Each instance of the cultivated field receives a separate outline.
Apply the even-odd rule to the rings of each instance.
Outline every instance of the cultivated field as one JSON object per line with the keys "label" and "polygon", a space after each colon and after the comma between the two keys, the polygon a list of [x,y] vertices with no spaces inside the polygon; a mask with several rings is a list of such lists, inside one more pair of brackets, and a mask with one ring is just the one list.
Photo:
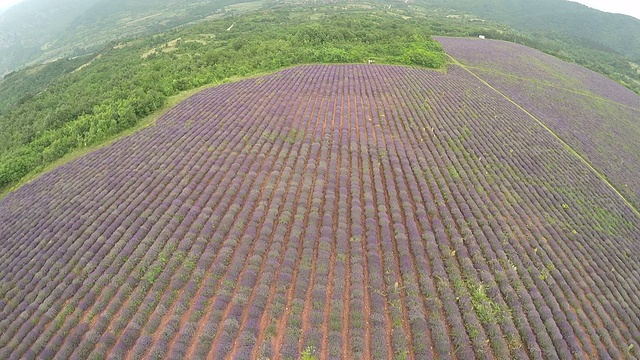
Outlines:
{"label": "cultivated field", "polygon": [[640,355],[640,217],[604,180],[530,115],[459,66],[450,66],[446,73],[415,68],[371,65],[315,65],[291,68],[274,74],[208,89],[183,102],[148,128],[48,173],[0,201],[0,358],[127,358],[298,359],[304,352],[320,358],[427,359],[623,358]]}
{"label": "cultivated field", "polygon": [[640,129],[640,96],[610,79],[575,64],[567,63],[533,49],[512,43],[497,41],[482,41],[478,39],[448,38],[442,36],[439,40],[447,52],[492,86],[509,97],[546,124],[559,136],[597,168],[604,173],[619,191],[633,203],[636,209],[640,209]]}

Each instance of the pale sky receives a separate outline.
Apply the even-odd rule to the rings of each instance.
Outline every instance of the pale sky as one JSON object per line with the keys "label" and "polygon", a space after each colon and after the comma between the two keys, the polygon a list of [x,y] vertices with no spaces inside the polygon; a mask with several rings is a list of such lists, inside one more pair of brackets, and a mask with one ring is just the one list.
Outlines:
{"label": "pale sky", "polygon": [[599,10],[608,12],[625,14],[633,16],[640,19],[640,1],[636,0],[572,0],[574,1],[588,6]]}
{"label": "pale sky", "polygon": [[22,1],[23,0],[0,0],[0,12],[4,10],[5,10],[11,6],[16,4]]}
{"label": "pale sky", "polygon": [[[640,19],[640,0],[572,0],[596,9],[608,12],[619,13],[630,15]],[[14,4],[21,2],[23,0],[0,0],[0,10],[3,10]]]}
{"label": "pale sky", "polygon": [[8,7],[15,4],[20,2],[22,0],[0,0],[0,7]]}

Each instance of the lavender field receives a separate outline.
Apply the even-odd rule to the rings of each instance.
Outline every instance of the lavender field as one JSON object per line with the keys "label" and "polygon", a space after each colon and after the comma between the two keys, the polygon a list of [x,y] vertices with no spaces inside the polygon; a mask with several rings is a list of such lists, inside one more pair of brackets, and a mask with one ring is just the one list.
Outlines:
{"label": "lavender field", "polygon": [[628,358],[640,355],[640,218],[601,178],[532,117],[459,66],[450,66],[447,73],[416,68],[375,65],[308,65],[201,91],[165,114],[155,125],[46,174],[0,200],[0,358],[121,359],[164,358],[258,359],[299,359],[304,352],[322,359],[485,359]]}
{"label": "lavender field", "polygon": [[439,37],[438,40],[449,54],[469,68],[474,73],[524,108],[543,122],[602,173],[636,208],[640,208],[640,127],[640,96],[604,76],[574,64],[567,63],[533,49],[507,42],[487,40]]}

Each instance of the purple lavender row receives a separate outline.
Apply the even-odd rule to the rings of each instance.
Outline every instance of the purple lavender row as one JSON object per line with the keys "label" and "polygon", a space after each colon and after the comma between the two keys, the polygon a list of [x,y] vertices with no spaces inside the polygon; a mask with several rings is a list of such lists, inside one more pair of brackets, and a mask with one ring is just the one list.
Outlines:
{"label": "purple lavender row", "polygon": [[637,119],[640,113],[640,97],[636,94],[611,80],[574,64],[569,64],[537,51],[519,45],[496,41],[477,41],[473,39],[442,38],[438,39],[451,55],[466,64],[479,67],[471,70],[536,116],[607,176],[610,181],[637,207],[640,202],[640,183],[636,175],[640,170],[640,149],[636,140],[640,134]]}
{"label": "purple lavender row", "polygon": [[[102,176],[114,162],[106,152],[71,173],[100,178],[95,184],[67,174],[38,188],[43,194],[50,184],[79,184],[42,200],[63,211],[55,224],[53,242],[11,243],[15,260],[6,272],[10,281],[17,279],[22,288],[3,285],[7,332],[0,338],[4,355],[13,344],[22,344],[10,355],[80,357],[87,354],[121,357],[202,355],[216,357],[286,354],[295,357],[310,347],[329,357],[358,356],[462,357],[503,356],[519,358],[579,354],[620,357],[637,338],[637,276],[625,277],[607,272],[612,266],[619,274],[638,274],[634,263],[606,240],[606,232],[584,221],[596,211],[578,205],[558,189],[571,186],[576,193],[616,216],[625,215],[624,204],[612,200],[605,187],[515,107],[490,96],[469,74],[453,69],[447,74],[398,67],[358,66],[311,66],[287,70],[283,74],[308,81],[294,83],[286,76],[236,83],[221,95],[212,90],[198,95],[171,119],[163,118],[158,126],[113,146],[125,158],[112,176]],[[53,260],[68,263],[52,270],[50,279],[62,289],[50,297],[53,307],[33,325],[18,315],[26,311],[44,311],[17,303],[39,303],[47,281],[30,281]],[[42,238],[41,230],[27,225],[39,217],[22,217],[15,204],[9,211],[21,221],[11,225],[11,234]],[[638,232],[638,224],[632,220],[605,229],[625,247],[635,249],[627,239]],[[252,103],[251,95],[266,83],[273,89],[268,97]],[[43,263],[30,261],[42,245],[53,252]],[[91,202],[91,189],[104,187],[105,202]],[[289,117],[285,109],[306,102],[306,110]],[[65,278],[68,272],[85,280],[78,286]],[[75,228],[63,223],[78,216],[85,221]],[[35,339],[36,349],[22,343],[27,334]],[[548,169],[543,158],[563,165],[558,169]],[[92,269],[86,274],[72,272],[86,264]],[[38,199],[37,181],[28,189]],[[125,189],[108,190],[113,181]],[[339,291],[348,282],[349,295]],[[291,130],[306,129],[301,137]],[[522,144],[533,151],[520,151]]]}

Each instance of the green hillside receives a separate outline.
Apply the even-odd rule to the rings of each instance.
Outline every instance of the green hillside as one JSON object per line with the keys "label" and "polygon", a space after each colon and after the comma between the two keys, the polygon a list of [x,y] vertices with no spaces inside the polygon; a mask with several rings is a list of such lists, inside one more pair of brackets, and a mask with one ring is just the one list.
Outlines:
{"label": "green hillside", "polygon": [[476,15],[483,18],[501,22],[518,30],[549,35],[553,34],[562,39],[576,41],[585,46],[596,49],[613,51],[627,56],[636,61],[640,61],[640,20],[629,16],[602,12],[572,1],[558,0],[539,0],[535,1],[515,0],[420,0],[419,3],[431,7],[440,7],[453,9],[459,12]]}
{"label": "green hillside", "polygon": [[[600,72],[640,93],[640,74],[630,66],[627,57],[602,50],[592,49],[551,36],[535,36],[512,29],[495,21],[471,21],[466,17],[451,16],[453,10],[414,4],[356,3],[345,5],[329,5],[312,8],[290,4],[251,3],[226,7],[227,15],[219,19],[173,30],[157,35],[112,42],[100,51],[89,55],[62,59],[46,65],[38,65],[6,75],[0,82],[0,188],[8,189],[29,173],[36,173],[71,151],[96,144],[138,124],[140,120],[165,104],[167,98],[183,91],[240,77],[271,71],[296,64],[362,62],[371,60],[381,63],[419,65],[438,68],[442,63],[439,46],[427,40],[429,35],[476,36],[483,34],[488,37],[516,41]],[[114,3],[100,2],[84,10],[84,20],[74,19],[76,26],[85,20],[85,28],[104,28],[106,34],[111,27],[100,23],[99,17],[111,14],[140,14],[144,7],[135,2],[118,6]],[[237,15],[238,11],[256,10],[256,6],[276,9],[256,11],[248,15]]]}
{"label": "green hillside", "polygon": [[99,50],[107,43],[119,39],[159,32],[211,16],[218,16],[224,6],[238,2],[237,0],[189,0],[185,1],[167,0],[135,0],[131,1],[119,0],[27,0],[0,15],[0,75],[9,72],[26,64],[46,62],[63,57],[85,54]]}
{"label": "green hillside", "polygon": [[4,80],[5,101],[11,101],[0,114],[0,189],[14,184],[27,174],[48,165],[72,150],[89,146],[134,126],[143,118],[162,106],[169,96],[208,84],[220,83],[234,77],[242,77],[275,70],[297,64],[314,63],[365,63],[371,60],[380,63],[401,64],[440,68],[444,63],[444,54],[439,44],[429,38],[427,23],[382,13],[358,14],[337,14],[333,11],[323,12],[301,12],[272,11],[209,22],[123,43],[115,43],[100,54],[73,60],[63,60],[48,66],[38,67],[10,76]]}
{"label": "green hillside", "polygon": [[[0,75],[23,66],[97,51],[108,41],[158,32],[204,19],[211,19],[225,15],[253,10],[280,7],[290,8],[303,7],[309,9],[311,4],[299,1],[261,0],[257,1],[227,0],[88,0],[27,0],[0,15]],[[604,13],[579,4],[563,0],[526,1],[488,0],[420,0],[413,2],[382,0],[373,0],[362,4],[369,6],[382,5],[396,9],[416,8],[433,14],[447,9],[458,15],[465,14],[471,19],[489,20],[503,24],[535,37],[549,38],[586,49],[623,55],[636,63],[640,63],[640,20],[627,16]],[[315,1],[312,5],[316,7],[333,3],[325,1]],[[340,8],[355,3],[338,1]]]}

